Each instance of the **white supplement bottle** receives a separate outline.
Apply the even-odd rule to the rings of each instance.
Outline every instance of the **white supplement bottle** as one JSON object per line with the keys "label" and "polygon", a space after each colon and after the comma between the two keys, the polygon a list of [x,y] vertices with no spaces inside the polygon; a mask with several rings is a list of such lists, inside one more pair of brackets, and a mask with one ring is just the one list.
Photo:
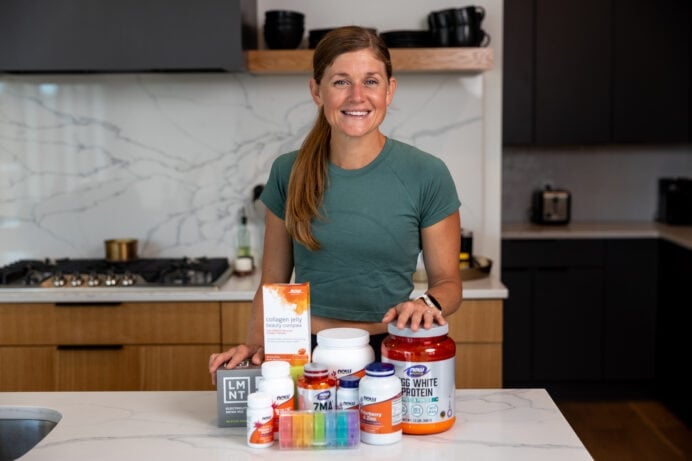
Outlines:
{"label": "white supplement bottle", "polygon": [[377,445],[393,444],[400,441],[402,437],[402,388],[400,379],[395,376],[394,364],[375,362],[365,367],[366,376],[361,379],[359,385],[360,423],[361,441],[368,444]]}
{"label": "white supplement bottle", "polygon": [[337,379],[349,375],[355,375],[360,378],[365,375],[364,368],[375,360],[374,352],[369,343],[370,337],[369,333],[365,330],[357,328],[333,328],[320,331],[316,334],[317,344],[313,351],[312,361],[328,366],[330,377]]}
{"label": "white supplement bottle", "polygon": [[263,448],[271,446],[274,442],[273,421],[273,417],[274,413],[272,407],[271,397],[267,394],[263,392],[255,392],[248,395],[247,404],[247,445],[254,448]]}
{"label": "white supplement bottle", "polygon": [[359,384],[360,378],[354,375],[348,375],[338,379],[336,395],[337,410],[355,409],[359,409]]}
{"label": "white supplement bottle", "polygon": [[295,409],[295,384],[290,375],[290,363],[285,361],[265,361],[261,366],[262,379],[259,383],[259,391],[267,393],[270,396],[274,410],[273,422],[274,434],[278,433],[279,427],[279,417],[280,413],[293,410]]}

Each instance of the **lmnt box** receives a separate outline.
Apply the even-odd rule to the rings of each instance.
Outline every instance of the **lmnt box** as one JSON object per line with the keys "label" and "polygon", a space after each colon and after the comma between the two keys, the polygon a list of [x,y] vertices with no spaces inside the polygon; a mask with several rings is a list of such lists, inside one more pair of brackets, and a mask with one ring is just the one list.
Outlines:
{"label": "lmnt box", "polygon": [[262,378],[260,366],[253,365],[248,361],[244,361],[235,368],[231,369],[219,368],[216,373],[217,383],[217,401],[218,427],[246,427],[246,422],[247,400],[249,394],[256,391]]}

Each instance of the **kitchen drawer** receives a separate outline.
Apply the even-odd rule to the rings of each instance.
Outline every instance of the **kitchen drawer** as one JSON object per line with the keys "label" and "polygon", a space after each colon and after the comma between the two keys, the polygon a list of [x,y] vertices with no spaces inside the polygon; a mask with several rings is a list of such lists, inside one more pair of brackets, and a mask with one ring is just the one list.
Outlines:
{"label": "kitchen drawer", "polygon": [[191,302],[179,303],[161,302],[163,303],[67,304],[56,304],[54,309],[56,345],[112,345],[135,344],[220,344],[220,304],[216,302]]}
{"label": "kitchen drawer", "polygon": [[53,305],[49,304],[18,304],[0,304],[0,345],[55,345],[55,321]]}
{"label": "kitchen drawer", "polygon": [[26,392],[55,391],[55,356],[56,350],[54,346],[44,346],[30,347],[26,346],[14,347],[0,347],[0,392],[22,391]]}
{"label": "kitchen drawer", "polygon": [[165,345],[163,346],[62,346],[57,349],[57,391],[153,391],[214,390],[207,367],[209,354],[219,351],[217,345],[180,346]]}
{"label": "kitchen drawer", "polygon": [[503,239],[502,244],[503,268],[539,268],[578,267],[600,267],[604,265],[605,251],[605,241],[600,239],[533,239],[529,240],[523,239]]}
{"label": "kitchen drawer", "polygon": [[238,344],[245,343],[247,335],[247,330],[252,304],[251,302],[223,302],[221,308],[221,328],[222,342],[224,349]]}

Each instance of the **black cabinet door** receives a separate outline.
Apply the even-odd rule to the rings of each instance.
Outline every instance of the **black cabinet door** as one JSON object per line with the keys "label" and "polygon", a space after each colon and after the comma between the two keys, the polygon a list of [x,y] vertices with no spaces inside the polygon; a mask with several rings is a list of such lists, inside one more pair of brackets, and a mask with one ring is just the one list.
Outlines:
{"label": "black cabinet door", "polygon": [[608,241],[606,246],[605,301],[604,323],[607,333],[604,338],[604,378],[609,381],[624,380],[653,380],[655,375],[655,360],[656,312],[658,300],[658,239],[620,239]]}
{"label": "black cabinet door", "polygon": [[588,268],[567,267],[563,268],[543,269],[536,271],[534,283],[533,350],[534,356],[532,374],[536,380],[598,380],[602,378],[603,313],[603,272],[601,268]]}
{"label": "black cabinet door", "polygon": [[534,16],[535,0],[505,0],[504,9],[503,54],[503,145],[522,145],[531,144],[533,140],[534,62]]}
{"label": "black cabinet door", "polygon": [[536,48],[535,143],[542,144],[604,143],[610,141],[611,93],[611,65],[612,57],[611,24],[612,18],[611,3],[600,0],[536,0]]}
{"label": "black cabinet door", "polygon": [[613,42],[613,137],[615,142],[683,142],[689,140],[690,96],[690,2],[686,0],[613,0],[614,9]]}
{"label": "black cabinet door", "polygon": [[503,314],[503,387],[520,387],[531,380],[532,346],[533,317],[532,298],[532,275],[531,271],[519,269],[502,269],[502,282],[507,287],[509,294],[508,298],[504,301]]}
{"label": "black cabinet door", "polygon": [[657,318],[656,381],[658,397],[663,401],[682,419],[689,425],[692,425],[692,397],[690,393],[692,381],[689,376],[690,326],[692,322],[690,295],[690,287],[692,283],[692,250],[664,241],[659,244],[661,271],[659,275],[660,296]]}

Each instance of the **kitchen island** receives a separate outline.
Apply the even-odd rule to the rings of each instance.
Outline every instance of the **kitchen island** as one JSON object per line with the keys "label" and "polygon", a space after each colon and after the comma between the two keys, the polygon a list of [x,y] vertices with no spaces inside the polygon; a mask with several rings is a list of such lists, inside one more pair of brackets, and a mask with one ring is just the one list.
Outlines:
{"label": "kitchen island", "polygon": [[[496,389],[478,390],[456,390],[456,404],[457,421],[453,428],[441,434],[421,436],[404,435],[402,442],[384,446],[360,445],[353,449],[316,451],[302,450],[280,450],[278,446],[262,449],[248,448],[245,442],[245,430],[241,428],[218,428],[216,422],[216,393],[212,391],[158,392],[0,393],[0,419],[21,413],[41,417],[42,408],[58,411],[63,416],[56,427],[33,449],[20,459],[24,461],[95,460],[222,460],[279,459],[283,460],[340,459],[380,460],[389,459],[419,461],[433,456],[437,459],[496,460],[588,460],[592,458],[544,389]],[[11,407],[32,407],[33,410],[13,411]]]}

